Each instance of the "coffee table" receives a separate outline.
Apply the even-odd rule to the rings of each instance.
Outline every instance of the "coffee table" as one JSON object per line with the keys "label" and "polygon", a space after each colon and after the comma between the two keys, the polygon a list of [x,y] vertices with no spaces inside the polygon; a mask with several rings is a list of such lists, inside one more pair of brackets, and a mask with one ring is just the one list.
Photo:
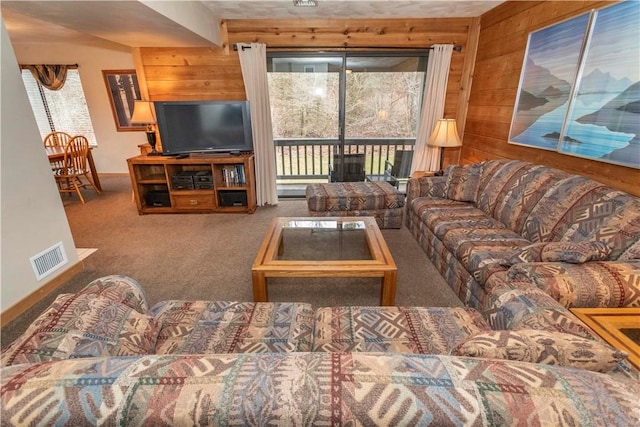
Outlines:
{"label": "coffee table", "polygon": [[381,277],[382,283],[380,305],[390,305],[395,303],[397,268],[374,217],[280,217],[273,220],[262,243],[252,267],[254,302],[268,302],[267,279],[275,277],[317,278],[344,277]]}

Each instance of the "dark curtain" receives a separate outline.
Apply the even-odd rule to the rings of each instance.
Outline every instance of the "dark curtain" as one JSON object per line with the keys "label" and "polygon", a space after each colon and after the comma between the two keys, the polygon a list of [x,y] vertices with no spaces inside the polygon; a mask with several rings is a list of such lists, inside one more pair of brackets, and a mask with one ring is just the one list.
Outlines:
{"label": "dark curtain", "polygon": [[58,90],[62,88],[65,82],[67,74],[67,65],[50,65],[44,64],[42,65],[29,65],[25,67],[30,70],[30,71],[35,79],[44,87],[50,90]]}

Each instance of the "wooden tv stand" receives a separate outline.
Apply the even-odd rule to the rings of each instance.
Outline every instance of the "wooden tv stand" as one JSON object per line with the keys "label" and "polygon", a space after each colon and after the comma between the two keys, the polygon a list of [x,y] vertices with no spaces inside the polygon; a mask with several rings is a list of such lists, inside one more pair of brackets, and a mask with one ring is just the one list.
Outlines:
{"label": "wooden tv stand", "polygon": [[[142,155],[127,159],[135,200],[139,214],[184,213],[212,213],[216,212],[235,213],[253,213],[257,206],[255,190],[255,167],[253,154],[229,155],[218,155],[212,156],[201,156],[178,159],[174,157]],[[184,179],[189,180],[192,175],[195,182],[193,188]],[[175,182],[174,175],[182,178],[182,182]]]}

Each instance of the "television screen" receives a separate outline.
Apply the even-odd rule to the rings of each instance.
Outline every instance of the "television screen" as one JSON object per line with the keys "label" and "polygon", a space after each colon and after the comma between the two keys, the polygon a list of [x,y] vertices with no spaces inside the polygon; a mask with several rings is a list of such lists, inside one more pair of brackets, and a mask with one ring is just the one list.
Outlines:
{"label": "television screen", "polygon": [[171,155],[195,152],[214,152],[253,151],[253,145],[248,101],[173,101],[169,102],[155,102],[156,113],[159,133],[161,139],[163,154]]}

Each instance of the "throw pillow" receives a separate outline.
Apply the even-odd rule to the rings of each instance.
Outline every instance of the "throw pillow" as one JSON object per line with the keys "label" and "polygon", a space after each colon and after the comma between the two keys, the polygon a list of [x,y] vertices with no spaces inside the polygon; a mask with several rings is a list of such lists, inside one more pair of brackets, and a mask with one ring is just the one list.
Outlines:
{"label": "throw pillow", "polygon": [[507,256],[501,265],[506,266],[510,266],[521,263],[538,262],[565,262],[569,263],[580,264],[591,261],[603,261],[608,259],[612,249],[606,242],[598,241],[590,241],[588,242],[559,242],[535,243],[518,249]]}
{"label": "throw pillow", "polygon": [[606,261],[611,253],[612,249],[606,242],[598,241],[586,241],[584,242],[551,242],[546,245],[542,252],[542,260],[548,262],[565,262],[569,263],[580,264],[591,261]]}
{"label": "throw pillow", "polygon": [[546,243],[535,243],[515,250],[506,256],[501,265],[508,267],[519,263],[540,262],[542,261],[542,252],[543,248],[548,244]]}
{"label": "throw pillow", "polygon": [[156,321],[153,317],[140,313],[133,308],[119,302],[94,294],[62,294],[52,304],[2,355],[2,366],[7,365],[83,357],[122,356],[153,354],[159,329]]}
{"label": "throw pillow", "polygon": [[453,166],[448,169],[447,181],[445,187],[445,193],[447,198],[452,200],[468,202],[476,202],[480,178],[482,171],[482,163],[460,166]]}
{"label": "throw pillow", "polygon": [[527,329],[520,330],[506,330],[483,332],[473,335],[455,348],[453,355],[464,356],[502,359],[578,368],[599,372],[608,372],[619,362],[626,358],[627,354],[601,342],[569,334]]}

